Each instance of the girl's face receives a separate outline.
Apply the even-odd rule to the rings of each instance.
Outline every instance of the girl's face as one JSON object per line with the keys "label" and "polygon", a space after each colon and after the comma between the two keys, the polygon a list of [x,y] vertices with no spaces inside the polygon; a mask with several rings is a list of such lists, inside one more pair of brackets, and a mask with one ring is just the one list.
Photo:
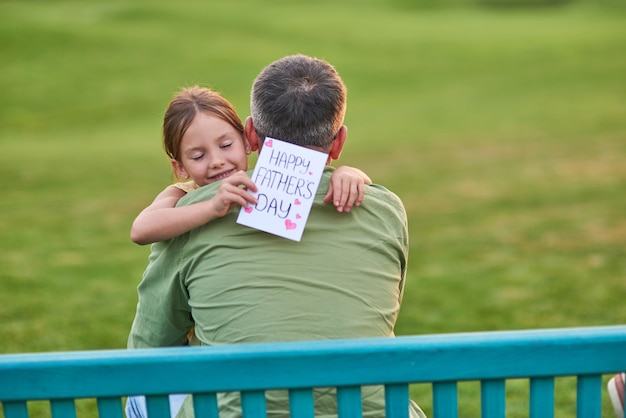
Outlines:
{"label": "girl's face", "polygon": [[214,115],[204,112],[199,112],[183,136],[180,146],[180,161],[172,159],[172,166],[179,177],[194,180],[200,187],[228,177],[238,171],[247,169],[247,156],[250,152],[250,145],[246,138],[228,123]]}

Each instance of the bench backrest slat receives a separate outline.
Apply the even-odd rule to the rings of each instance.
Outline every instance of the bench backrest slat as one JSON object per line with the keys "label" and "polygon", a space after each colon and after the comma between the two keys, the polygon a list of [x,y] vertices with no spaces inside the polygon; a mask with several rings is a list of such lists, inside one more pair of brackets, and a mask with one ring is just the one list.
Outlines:
{"label": "bench backrest slat", "polygon": [[313,391],[310,389],[290,389],[289,394],[290,414],[291,418],[314,418],[314,404]]}
{"label": "bench backrest slat", "polygon": [[338,415],[340,416],[360,418],[362,416],[361,403],[361,396],[360,387],[356,386],[345,386],[337,388],[337,403]]}
{"label": "bench backrest slat", "polygon": [[445,418],[456,418],[458,409],[458,386],[456,381],[447,381],[445,382],[439,382],[433,383],[433,409],[437,411],[438,417]]}
{"label": "bench backrest slat", "polygon": [[218,407],[217,397],[215,393],[199,393],[194,395],[193,402],[194,410],[199,417],[214,418],[219,418],[219,414]]}
{"label": "bench backrest slat", "polygon": [[530,379],[529,408],[529,414],[530,418],[554,418],[554,378],[535,378]]}
{"label": "bench backrest slat", "polygon": [[29,418],[27,407],[27,403],[24,401],[12,401],[14,402],[8,401],[3,403],[3,411],[6,418]]}
{"label": "bench backrest slat", "polygon": [[73,399],[56,399],[51,401],[51,414],[52,418],[76,418],[76,412],[75,405]]}
{"label": "bench backrest slat", "polygon": [[505,418],[505,383],[504,379],[490,379],[481,381],[481,405],[483,418]]}
{"label": "bench backrest slat", "polygon": [[601,418],[600,410],[601,400],[601,375],[584,375],[578,376],[577,383],[577,418]]}
{"label": "bench backrest slat", "polygon": [[242,408],[244,416],[248,416],[255,417],[264,418],[267,416],[266,411],[266,404],[265,395],[263,391],[256,390],[252,391],[243,391],[241,394],[241,398]]}
{"label": "bench backrest slat", "polygon": [[392,384],[385,386],[385,394],[386,416],[390,417],[405,418],[409,418],[408,408],[406,406],[409,402],[409,386],[406,384]]}
{"label": "bench backrest slat", "polygon": [[104,398],[99,398],[97,404],[97,408],[99,417],[114,418],[123,418],[122,409],[121,399],[114,397],[108,397]]}
{"label": "bench backrest slat", "polygon": [[147,410],[150,418],[170,418],[169,410],[169,397],[166,395],[152,395],[147,397]]}

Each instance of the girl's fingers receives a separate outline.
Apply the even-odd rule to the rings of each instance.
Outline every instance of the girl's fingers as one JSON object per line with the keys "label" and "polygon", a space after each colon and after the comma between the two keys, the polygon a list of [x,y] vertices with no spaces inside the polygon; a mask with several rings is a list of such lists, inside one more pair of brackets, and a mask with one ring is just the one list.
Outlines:
{"label": "girl's fingers", "polygon": [[345,194],[345,200],[344,207],[346,212],[350,212],[351,208],[354,204],[358,197],[358,190],[356,185],[352,183],[348,183],[348,189]]}

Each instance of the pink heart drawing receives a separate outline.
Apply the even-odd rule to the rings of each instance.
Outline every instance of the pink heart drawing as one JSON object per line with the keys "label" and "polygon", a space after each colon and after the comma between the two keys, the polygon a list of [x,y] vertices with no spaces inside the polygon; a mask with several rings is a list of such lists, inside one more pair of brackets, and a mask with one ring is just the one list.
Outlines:
{"label": "pink heart drawing", "polygon": [[252,207],[247,207],[243,210],[247,213],[251,213],[253,209]]}
{"label": "pink heart drawing", "polygon": [[313,172],[309,172],[309,175],[313,175]]}
{"label": "pink heart drawing", "polygon": [[285,225],[287,230],[295,229],[297,226],[297,224],[288,219],[286,220],[285,221]]}
{"label": "pink heart drawing", "polygon": [[299,205],[302,203],[296,198],[294,202],[295,205]]}
{"label": "pink heart drawing", "polygon": [[274,142],[270,139],[268,139],[267,141],[266,139],[265,145],[269,147],[272,147],[273,143]]}
{"label": "pink heart drawing", "polygon": [[301,217],[301,215],[300,214],[296,214],[296,219],[300,219]]}

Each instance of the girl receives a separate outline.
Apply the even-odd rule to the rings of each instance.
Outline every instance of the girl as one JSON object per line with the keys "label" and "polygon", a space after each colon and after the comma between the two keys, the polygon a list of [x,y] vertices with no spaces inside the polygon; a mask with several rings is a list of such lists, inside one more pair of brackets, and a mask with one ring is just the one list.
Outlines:
{"label": "girl", "polygon": [[[195,86],[181,90],[170,103],[165,113],[163,127],[164,148],[169,157],[177,179],[186,181],[171,185],[158,194],[154,201],[137,216],[131,228],[131,241],[141,245],[166,240],[189,231],[225,214],[237,205],[257,204],[256,200],[247,190],[256,191],[256,187],[246,173],[251,148],[244,134],[244,127],[233,106],[219,94],[208,89]],[[359,206],[362,202],[365,184],[371,184],[370,178],[359,169],[343,166],[333,172],[328,192],[324,199],[325,202],[333,202],[339,212],[349,212],[353,205]],[[222,182],[217,193],[212,199],[187,206],[176,207],[176,203],[188,192],[217,181]]]}

